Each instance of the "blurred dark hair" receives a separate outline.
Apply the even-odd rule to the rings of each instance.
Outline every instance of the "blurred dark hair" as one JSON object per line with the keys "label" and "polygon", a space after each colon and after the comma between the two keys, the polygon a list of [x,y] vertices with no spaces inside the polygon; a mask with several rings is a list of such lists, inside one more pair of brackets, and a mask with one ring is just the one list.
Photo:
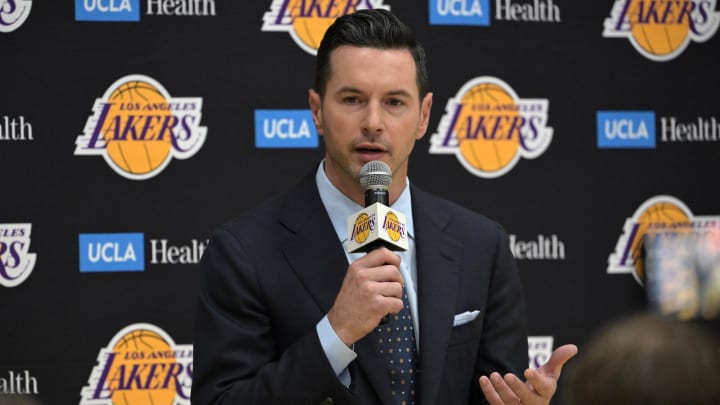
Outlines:
{"label": "blurred dark hair", "polygon": [[315,90],[323,97],[331,72],[331,68],[329,59],[332,51],[341,46],[345,45],[383,49],[408,49],[412,55],[416,66],[416,80],[419,91],[420,99],[428,92],[429,80],[425,60],[425,53],[421,44],[415,40],[412,30],[389,11],[382,9],[365,9],[339,17],[327,30],[321,42],[317,52],[315,84]]}
{"label": "blurred dark hair", "polygon": [[36,397],[32,395],[22,394],[0,394],[0,405],[43,405],[43,403]]}
{"label": "blurred dark hair", "polygon": [[700,325],[675,319],[665,318],[649,312],[624,318],[605,327],[591,341],[588,347],[580,352],[575,362],[568,364],[566,377],[562,392],[566,403],[570,405],[643,404],[664,405],[720,405],[720,347],[717,337]]}

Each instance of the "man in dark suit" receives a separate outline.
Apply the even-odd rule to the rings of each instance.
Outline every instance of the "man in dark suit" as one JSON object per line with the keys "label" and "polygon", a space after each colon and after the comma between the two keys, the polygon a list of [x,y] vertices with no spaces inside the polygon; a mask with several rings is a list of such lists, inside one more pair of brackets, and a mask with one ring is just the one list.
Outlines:
{"label": "man in dark suit", "polygon": [[[204,255],[197,311],[192,399],[194,404],[481,404],[547,404],[554,393],[562,364],[575,353],[575,346],[559,348],[545,367],[525,371],[526,383],[516,377],[528,365],[524,305],[519,277],[504,230],[491,220],[412,186],[407,179],[408,159],[415,142],[425,135],[432,103],[422,49],[408,28],[386,10],[365,10],[338,19],[326,33],[318,51],[315,89],[309,91],[309,101],[317,131],[325,141],[325,158],[316,171],[303,179],[297,186],[216,230]],[[409,251],[398,254],[383,247],[357,256],[346,253],[347,232],[345,219],[364,205],[364,190],[358,180],[361,167],[373,159],[385,162],[393,170],[389,194],[391,207],[408,215]],[[410,330],[406,355],[400,380],[386,355],[384,316],[400,313],[407,324],[401,328]]]}

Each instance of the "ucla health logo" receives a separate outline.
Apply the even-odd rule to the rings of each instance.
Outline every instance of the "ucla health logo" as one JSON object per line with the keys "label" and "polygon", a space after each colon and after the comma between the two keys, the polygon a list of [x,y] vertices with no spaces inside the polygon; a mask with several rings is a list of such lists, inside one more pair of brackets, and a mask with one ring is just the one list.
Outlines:
{"label": "ucla health logo", "polygon": [[[140,0],[75,0],[75,20],[80,21],[96,21],[111,22],[116,21],[135,22],[140,21]],[[155,16],[215,16],[215,0],[146,0],[146,15]]]}
{"label": "ucla health logo", "polygon": [[30,247],[30,237],[32,224],[28,223],[17,223],[15,224],[0,224],[0,285],[7,287],[14,287],[22,283],[29,277],[33,270],[36,262],[36,254],[29,251]]}
{"label": "ucla health logo", "polygon": [[28,17],[32,6],[32,0],[0,0],[0,32],[10,32],[15,30],[23,24]]}
{"label": "ucla health logo", "polygon": [[75,0],[75,20],[80,21],[140,21],[140,0]]}
{"label": "ucla health logo", "polygon": [[136,323],[123,328],[112,338],[107,346],[101,349],[97,358],[97,364],[93,369],[88,380],[88,385],[82,388],[80,405],[136,405],[159,404],[189,405],[190,393],[192,382],[193,346],[188,344],[176,344],[166,332],[155,325],[144,323]]}
{"label": "ucla health logo", "polygon": [[539,234],[533,239],[519,239],[516,234],[509,234],[509,239],[511,252],[516,260],[565,260],[566,256],[565,251],[565,244],[556,234],[548,235]]}
{"label": "ucla health logo", "polygon": [[100,234],[79,234],[80,272],[106,272],[129,271],[144,271],[145,267],[144,256],[144,235],[140,233],[104,233]]}
{"label": "ucla health logo", "polygon": [[319,139],[317,131],[313,124],[311,110],[255,110],[255,146],[258,148],[317,148],[319,143]]}
{"label": "ucla health logo", "polygon": [[486,178],[496,178],[509,172],[521,158],[532,159],[541,155],[548,147],[552,139],[553,129],[547,126],[549,103],[548,99],[520,99],[509,85],[495,77],[482,76],[469,80],[447,104],[445,115],[441,118],[437,131],[431,136],[429,153],[434,154],[454,154],[465,169],[476,176]]}
{"label": "ucla health logo", "polygon": [[4,116],[0,117],[0,141],[30,141],[34,140],[32,126],[30,122],[26,121],[24,116],[16,117]]}
{"label": "ucla health logo", "polygon": [[[489,0],[429,0],[429,21],[431,25],[462,25],[485,26],[491,25],[491,12]],[[551,0],[495,0],[494,9],[494,18],[498,21],[556,23],[561,21],[560,8]]]}
{"label": "ucla health logo", "polygon": [[[10,397],[8,403],[14,403],[17,396],[22,395],[37,395],[39,394],[37,378],[31,375],[30,370],[25,369],[20,371],[8,370],[6,375],[0,376],[0,402],[5,402],[1,400],[3,395],[15,395]],[[19,398],[18,401],[22,401]]]}
{"label": "ucla health logo", "polygon": [[374,9],[381,8],[389,10],[389,6],[383,4],[383,0],[273,0],[269,11],[264,13],[262,31],[278,32],[288,32],[299,47],[310,54],[315,55],[326,30],[338,17],[349,14],[362,9]]}
{"label": "ucla health logo", "polygon": [[656,145],[655,113],[652,111],[597,111],[597,140],[598,148],[637,148],[654,149]]}
{"label": "ucla health logo", "polygon": [[720,216],[699,216],[693,215],[689,208],[677,198],[667,195],[660,195],[651,198],[644,202],[635,212],[632,217],[628,218],[625,222],[622,235],[618,239],[614,252],[609,256],[607,272],[611,274],[624,273],[631,273],[640,284],[644,284],[645,274],[643,248],[648,238],[667,237],[675,237],[680,235],[702,237],[720,226]]}
{"label": "ucla health logo", "polygon": [[679,1],[659,0],[615,0],[610,16],[605,19],[603,32],[602,36],[608,38],[627,38],[635,49],[644,56],[653,61],[666,61],[674,59],[683,52],[690,42],[705,42],[714,35],[718,28],[720,21],[720,13],[715,11],[716,0],[683,0]]}
{"label": "ucla health logo", "polygon": [[486,26],[490,25],[490,13],[489,0],[429,0],[429,20],[431,25],[463,25]]}
{"label": "ucla health logo", "polygon": [[151,178],[162,172],[173,158],[187,159],[195,155],[203,145],[206,138],[207,128],[200,126],[203,98],[195,97],[171,97],[168,91],[159,83],[150,77],[142,75],[129,75],[118,80],[108,88],[102,98],[96,99],[93,108],[94,114],[88,118],[83,132],[76,140],[75,156],[102,156],[108,165],[118,174],[131,180],[143,180]]}

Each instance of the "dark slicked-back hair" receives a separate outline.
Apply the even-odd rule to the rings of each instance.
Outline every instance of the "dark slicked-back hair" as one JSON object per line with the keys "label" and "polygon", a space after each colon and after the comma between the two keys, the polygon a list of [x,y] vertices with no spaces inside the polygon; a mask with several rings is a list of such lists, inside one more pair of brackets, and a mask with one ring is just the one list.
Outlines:
{"label": "dark slicked-back hair", "polygon": [[365,9],[339,17],[327,30],[321,42],[317,52],[315,86],[315,90],[323,97],[332,71],[329,60],[331,52],[337,48],[344,45],[385,49],[407,49],[412,54],[416,67],[416,80],[421,100],[428,90],[429,82],[425,59],[425,53],[421,44],[417,42],[411,29],[390,12],[383,9]]}

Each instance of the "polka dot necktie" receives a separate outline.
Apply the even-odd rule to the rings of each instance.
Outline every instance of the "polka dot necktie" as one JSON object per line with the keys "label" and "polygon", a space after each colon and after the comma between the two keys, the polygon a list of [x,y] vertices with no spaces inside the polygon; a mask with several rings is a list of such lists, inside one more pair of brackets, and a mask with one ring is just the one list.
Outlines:
{"label": "polka dot necktie", "polygon": [[386,360],[386,367],[390,378],[392,394],[397,405],[415,405],[415,381],[417,377],[417,356],[413,323],[406,291],[403,286],[403,299],[404,307],[397,315],[388,315],[388,320],[377,327],[377,334],[380,353]]}

